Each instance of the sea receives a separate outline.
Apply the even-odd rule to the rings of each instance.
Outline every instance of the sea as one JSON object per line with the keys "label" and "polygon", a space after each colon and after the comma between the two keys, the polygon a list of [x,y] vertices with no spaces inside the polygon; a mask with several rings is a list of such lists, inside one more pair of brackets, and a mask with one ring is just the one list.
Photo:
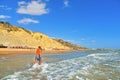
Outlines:
{"label": "sea", "polygon": [[41,65],[35,64],[33,64],[35,56],[34,53],[21,53],[17,54],[7,55],[0,56],[0,80],[120,80],[120,49],[89,49],[91,50],[81,51],[64,52],[54,53],[43,53],[42,56],[42,63]]}

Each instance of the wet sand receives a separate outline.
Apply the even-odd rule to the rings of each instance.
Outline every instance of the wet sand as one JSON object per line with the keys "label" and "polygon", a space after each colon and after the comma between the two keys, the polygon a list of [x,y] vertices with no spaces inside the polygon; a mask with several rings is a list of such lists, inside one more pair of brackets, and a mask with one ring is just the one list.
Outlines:
{"label": "wet sand", "polygon": [[33,62],[34,60],[34,53],[22,53],[22,54],[18,52],[17,53],[13,52],[15,53],[9,52],[0,52],[0,79],[5,76],[10,75],[8,74],[13,74],[13,73],[18,71],[25,70],[27,67],[28,69]]}
{"label": "wet sand", "polygon": [[[2,78],[6,76],[22,70],[25,70],[26,68],[30,68],[33,64],[35,56],[35,49],[31,50],[21,49],[1,49],[0,52],[0,66],[1,64],[0,69],[0,78]],[[48,62],[47,63],[56,61],[57,58],[49,58],[52,57],[51,54],[55,55],[58,54],[56,55],[63,53],[61,52],[65,52],[65,50],[45,50],[47,51],[43,51],[43,53],[46,53],[42,55],[42,60],[43,64],[44,62]]]}

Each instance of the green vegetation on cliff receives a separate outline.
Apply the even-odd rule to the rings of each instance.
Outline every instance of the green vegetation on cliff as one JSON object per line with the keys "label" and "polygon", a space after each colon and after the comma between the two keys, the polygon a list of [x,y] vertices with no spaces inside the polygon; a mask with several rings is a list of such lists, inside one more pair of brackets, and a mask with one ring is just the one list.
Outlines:
{"label": "green vegetation on cliff", "polygon": [[23,29],[25,31],[30,34],[31,32],[30,31],[26,29],[21,27],[13,26],[8,22],[0,22],[0,26],[2,29],[6,29],[8,32],[13,31],[20,31],[19,27],[20,28]]}
{"label": "green vegetation on cliff", "polygon": [[65,41],[61,39],[53,39],[60,43],[64,45],[65,46],[71,47],[71,49],[77,50],[86,49],[87,49],[87,48],[76,45],[69,42]]}

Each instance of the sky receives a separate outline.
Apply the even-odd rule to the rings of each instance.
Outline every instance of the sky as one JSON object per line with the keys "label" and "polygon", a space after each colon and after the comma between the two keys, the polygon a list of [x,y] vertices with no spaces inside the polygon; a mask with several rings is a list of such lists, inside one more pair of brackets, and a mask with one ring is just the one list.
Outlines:
{"label": "sky", "polygon": [[31,31],[36,32],[40,32],[47,35],[48,36],[54,38],[59,38],[72,43],[78,45],[89,48],[120,48],[120,0],[2,0],[0,3],[0,21],[3,21],[8,22],[13,25],[22,27]]}

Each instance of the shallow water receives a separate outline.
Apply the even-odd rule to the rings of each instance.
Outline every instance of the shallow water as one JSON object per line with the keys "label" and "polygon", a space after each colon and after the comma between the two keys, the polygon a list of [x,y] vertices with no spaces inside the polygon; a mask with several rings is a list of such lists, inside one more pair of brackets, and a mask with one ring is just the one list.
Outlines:
{"label": "shallow water", "polygon": [[[10,67],[14,70],[12,71],[11,69],[8,75],[7,73],[8,76],[4,75],[4,77],[0,80],[14,80],[12,79],[19,80],[120,80],[120,50],[90,50],[88,51],[80,51],[61,53],[62,54],[58,53],[55,54],[49,53],[50,54],[44,53],[42,57],[43,62],[42,65],[34,64],[34,65],[32,64],[34,59],[34,54],[22,54],[17,57],[13,56],[11,56],[15,58],[6,57],[2,58],[3,60],[3,62],[0,60],[1,61],[0,64],[3,63],[4,61],[5,60],[12,61],[10,62],[12,63],[6,62],[7,65],[11,65],[8,69],[9,71]],[[17,67],[14,67],[10,64],[12,64]],[[11,62],[17,60],[14,63]],[[18,68],[17,66],[23,66]],[[1,71],[3,72],[4,74],[4,70]],[[18,63],[19,61],[19,65],[17,65]],[[2,67],[4,69],[6,68],[4,67]],[[1,69],[1,67],[0,66],[0,71]],[[5,64],[1,64],[4,65],[6,65]]]}
{"label": "shallow water", "polygon": [[21,53],[23,54],[18,53],[17,55],[17,53],[13,54],[15,53],[11,53],[7,52],[12,55],[4,55],[0,56],[0,78],[1,78],[10,74],[13,74],[14,72],[23,70],[29,67],[30,67],[31,63],[32,65],[33,59],[33,55],[35,54],[27,53]]}

